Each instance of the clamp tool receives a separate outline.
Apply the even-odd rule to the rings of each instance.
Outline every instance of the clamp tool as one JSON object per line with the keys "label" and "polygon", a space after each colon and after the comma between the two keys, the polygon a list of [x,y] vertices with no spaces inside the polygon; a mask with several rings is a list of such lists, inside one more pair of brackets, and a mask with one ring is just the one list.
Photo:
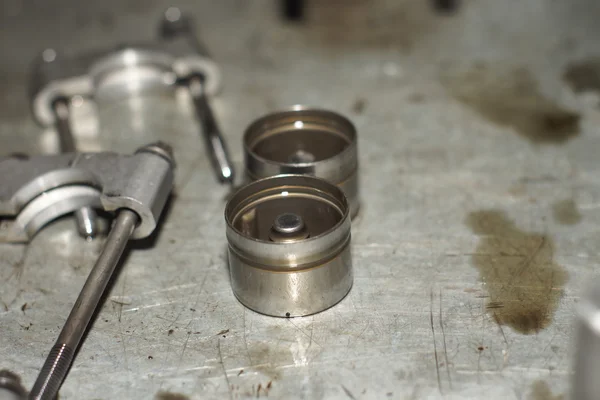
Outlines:
{"label": "clamp tool", "polygon": [[156,143],[139,148],[134,155],[122,155],[107,152],[97,153],[72,153],[26,157],[12,157],[0,158],[0,175],[4,180],[0,186],[0,242],[16,243],[27,242],[47,223],[63,215],[86,207],[103,209],[118,214],[101,253],[89,275],[57,340],[50,352],[30,395],[30,399],[54,399],[66,375],[87,327],[99,303],[103,293],[130,238],[147,238],[155,229],[173,185],[174,162],[170,147],[162,143]]}

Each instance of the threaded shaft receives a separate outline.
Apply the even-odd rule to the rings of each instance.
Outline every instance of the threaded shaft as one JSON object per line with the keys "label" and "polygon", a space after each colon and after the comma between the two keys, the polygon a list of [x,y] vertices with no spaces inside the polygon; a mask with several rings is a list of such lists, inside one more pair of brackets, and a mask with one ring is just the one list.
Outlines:
{"label": "threaded shaft", "polygon": [[54,400],[62,383],[66,376],[74,357],[74,351],[65,344],[55,344],[52,348],[38,377],[30,394],[30,400]]}

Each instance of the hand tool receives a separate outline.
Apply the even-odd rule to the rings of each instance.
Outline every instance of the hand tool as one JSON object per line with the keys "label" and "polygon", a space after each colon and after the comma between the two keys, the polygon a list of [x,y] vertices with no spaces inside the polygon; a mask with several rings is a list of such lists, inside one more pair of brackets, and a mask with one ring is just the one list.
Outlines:
{"label": "hand tool", "polygon": [[0,158],[0,176],[3,180],[0,190],[0,242],[26,242],[45,225],[56,218],[84,207],[99,207],[117,214],[114,225],[108,236],[103,250],[89,276],[55,344],[51,350],[30,395],[30,399],[54,399],[74,358],[75,353],[97,306],[129,239],[144,238],[153,232],[172,188],[173,180],[174,160],[169,146],[160,142],[139,148],[134,155],[121,155],[114,153],[70,153],[66,154]]}
{"label": "hand tool", "polygon": [[217,94],[221,84],[220,69],[197,39],[191,21],[176,7],[167,9],[160,21],[158,38],[151,42],[143,43],[122,44],[113,48],[75,56],[60,55],[54,49],[46,49],[35,63],[30,91],[31,106],[34,117],[43,126],[60,125],[64,130],[67,125],[59,118],[55,109],[58,101],[67,102],[75,96],[100,102],[151,94],[160,91],[171,91],[184,86],[191,96],[207,147],[207,151],[218,181],[231,184],[234,179],[234,170],[225,141],[210,105],[209,98]]}

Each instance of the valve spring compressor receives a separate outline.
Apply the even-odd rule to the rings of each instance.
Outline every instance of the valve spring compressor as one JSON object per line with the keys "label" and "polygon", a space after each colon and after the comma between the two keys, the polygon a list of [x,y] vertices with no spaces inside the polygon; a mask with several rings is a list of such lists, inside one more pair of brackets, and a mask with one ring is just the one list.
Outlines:
{"label": "valve spring compressor", "polygon": [[[159,36],[154,42],[135,44],[124,44],[112,49],[94,52],[75,57],[62,56],[52,49],[45,50],[34,67],[30,95],[33,116],[40,125],[53,128],[58,132],[61,152],[76,152],[76,142],[71,131],[71,116],[69,108],[71,100],[76,97],[97,100],[117,100],[125,97],[185,87],[189,92],[205,142],[207,151],[219,182],[232,184],[234,180],[234,170],[226,144],[209,101],[210,97],[217,94],[221,85],[221,74],[219,68],[198,40],[191,20],[177,8],[171,6],[164,14],[159,24]],[[76,212],[78,230],[83,237],[91,237],[96,233],[95,215],[92,209],[84,207]]]}
{"label": "valve spring compressor", "polygon": [[161,142],[141,147],[134,155],[120,155],[108,152],[92,153],[0,158],[0,175],[6,179],[0,187],[0,216],[6,218],[0,220],[0,242],[17,243],[29,241],[44,225],[60,216],[87,207],[100,208],[117,214],[114,224],[107,238],[103,249],[88,277],[58,338],[51,350],[30,395],[30,399],[54,399],[65,377],[87,327],[130,237],[135,239],[148,237],[154,230],[173,186],[174,160],[169,146]]}

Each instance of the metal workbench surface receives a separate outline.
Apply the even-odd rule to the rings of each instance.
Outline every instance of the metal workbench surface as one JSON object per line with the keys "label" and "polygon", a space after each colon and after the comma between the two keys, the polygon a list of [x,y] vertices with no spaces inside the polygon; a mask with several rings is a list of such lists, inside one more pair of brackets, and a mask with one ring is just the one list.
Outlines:
{"label": "metal workbench surface", "polygon": [[[175,195],[154,239],[133,244],[61,390],[61,399],[483,399],[558,399],[568,396],[572,367],[574,319],[579,296],[597,274],[600,233],[600,165],[597,154],[600,143],[598,97],[600,62],[594,58],[600,33],[600,3],[593,0],[464,0],[457,14],[435,15],[426,1],[311,1],[306,24],[285,25],[270,0],[180,1],[195,17],[206,45],[222,67],[225,89],[213,103],[238,167],[242,163],[241,134],[250,121],[266,112],[298,103],[327,107],[349,116],[358,127],[362,207],[353,227],[354,287],[340,304],[315,316],[289,319],[270,318],[247,310],[233,296],[229,283],[223,210],[228,189],[216,183],[186,98],[159,97],[98,106],[98,119],[85,103],[75,110],[77,136],[81,149],[130,151],[157,138],[173,144],[177,163]],[[55,152],[54,134],[33,123],[26,98],[27,69],[35,53],[49,46],[73,52],[152,37],[166,1],[73,1],[9,0],[0,13],[0,154]],[[0,366],[21,374],[27,386],[31,386],[101,248],[102,239],[87,242],[77,236],[71,217],[49,225],[28,245],[0,245]]]}

